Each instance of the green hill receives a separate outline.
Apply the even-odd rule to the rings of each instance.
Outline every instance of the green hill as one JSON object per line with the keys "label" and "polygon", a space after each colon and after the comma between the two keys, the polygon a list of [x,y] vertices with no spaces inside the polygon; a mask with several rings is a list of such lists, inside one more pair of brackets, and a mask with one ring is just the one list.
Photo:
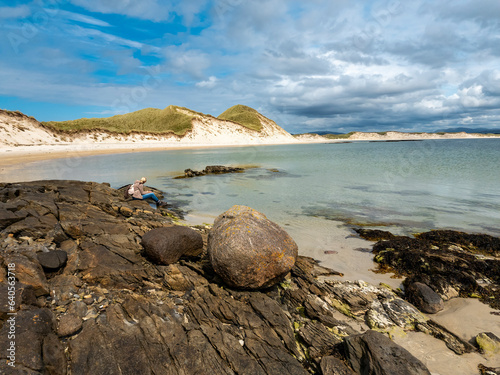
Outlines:
{"label": "green hill", "polygon": [[53,130],[68,132],[91,131],[106,131],[116,133],[145,132],[152,133],[174,133],[178,135],[183,135],[192,128],[192,119],[197,116],[204,115],[185,108],[173,106],[171,105],[164,109],[148,108],[122,115],[118,115],[106,118],[85,118],[69,121],[53,122],[42,122],[43,125]]}
{"label": "green hill", "polygon": [[224,120],[228,120],[239,124],[253,130],[260,131],[262,127],[260,118],[259,117],[259,112],[252,108],[242,105],[235,105],[224,112],[218,116],[218,119]]}

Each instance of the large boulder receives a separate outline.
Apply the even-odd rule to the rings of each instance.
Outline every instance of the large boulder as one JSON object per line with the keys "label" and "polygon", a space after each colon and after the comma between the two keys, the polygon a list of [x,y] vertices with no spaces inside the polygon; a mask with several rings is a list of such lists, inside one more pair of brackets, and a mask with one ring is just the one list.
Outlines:
{"label": "large boulder", "polygon": [[145,254],[149,259],[158,264],[168,265],[177,262],[183,256],[196,256],[201,253],[203,246],[203,240],[201,234],[195,230],[188,227],[178,226],[172,226],[153,229],[145,234],[142,238],[142,243]]}
{"label": "large boulder", "polygon": [[229,286],[246,289],[254,289],[270,287],[282,279],[291,269],[294,265],[298,254],[298,247],[292,238],[280,227],[275,223],[267,219],[265,215],[255,210],[245,206],[234,206],[216,218],[214,225],[209,234],[208,243],[208,252],[211,263],[215,271]]}
{"label": "large boulder", "polygon": [[430,375],[429,371],[421,361],[416,358],[405,349],[391,341],[387,336],[379,332],[373,330],[369,330],[362,334],[347,336],[344,340],[347,358],[354,371],[359,374],[382,375]]}

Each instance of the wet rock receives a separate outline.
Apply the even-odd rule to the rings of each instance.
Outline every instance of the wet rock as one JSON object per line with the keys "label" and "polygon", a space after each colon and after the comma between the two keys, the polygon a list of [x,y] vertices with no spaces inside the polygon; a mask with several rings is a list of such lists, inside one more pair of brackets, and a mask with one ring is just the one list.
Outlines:
{"label": "wet rock", "polygon": [[233,206],[231,209],[222,214],[215,220],[214,225],[209,234],[207,251],[212,265],[215,271],[228,285],[239,288],[253,289],[269,287],[280,281],[293,267],[297,257],[298,247],[291,237],[280,227],[266,218],[266,216],[248,207],[242,206]]}
{"label": "wet rock", "polygon": [[184,172],[184,176],[180,176],[175,178],[189,178],[199,176],[203,176],[209,174],[216,174],[237,173],[244,172],[244,168],[232,167],[223,166],[219,165],[213,166],[208,166],[202,171],[197,171],[190,169],[186,169]]}
{"label": "wet rock", "polygon": [[378,230],[374,230],[361,228],[357,228],[353,230],[359,234],[359,236],[367,240],[372,241],[376,241],[387,240],[395,238],[396,236],[391,233],[387,231]]}
{"label": "wet rock", "polygon": [[391,375],[395,374],[402,375],[430,375],[430,373],[423,363],[413,356],[405,349],[394,343],[385,335],[376,331],[370,330],[360,335],[349,336],[345,340],[345,348],[349,362],[356,373],[364,374],[385,375]]}
{"label": "wet rock", "polygon": [[410,302],[422,311],[426,313],[433,314],[438,312],[444,309],[444,303],[441,297],[428,286],[425,284],[417,282],[411,284],[406,288],[405,293],[408,300]]}
{"label": "wet rock", "polygon": [[38,253],[37,256],[38,261],[44,270],[51,272],[56,271],[61,268],[66,264],[67,258],[67,252],[60,250],[56,250],[48,252]]}
{"label": "wet rock", "polygon": [[157,228],[146,233],[142,238],[142,243],[145,255],[154,263],[168,265],[177,262],[183,256],[196,256],[201,253],[203,246],[203,240],[200,233],[188,227],[174,226]]}

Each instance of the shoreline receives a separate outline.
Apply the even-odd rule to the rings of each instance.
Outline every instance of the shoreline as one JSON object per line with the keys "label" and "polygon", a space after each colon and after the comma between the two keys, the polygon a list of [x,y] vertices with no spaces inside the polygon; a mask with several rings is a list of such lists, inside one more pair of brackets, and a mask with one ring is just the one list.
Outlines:
{"label": "shoreline", "polygon": [[444,136],[427,134],[429,136],[416,136],[408,133],[397,133],[406,136],[382,135],[375,133],[362,133],[353,138],[341,139],[329,139],[310,136],[297,138],[294,142],[280,141],[275,141],[255,143],[250,142],[244,143],[206,143],[202,144],[192,143],[162,143],[158,142],[116,143],[102,143],[104,142],[69,144],[41,144],[10,146],[0,145],[0,168],[13,167],[22,164],[46,160],[114,154],[195,149],[243,147],[306,144],[319,144],[365,142],[391,142],[437,140],[482,139],[500,139],[500,136],[479,136],[469,134],[465,137],[448,135]]}

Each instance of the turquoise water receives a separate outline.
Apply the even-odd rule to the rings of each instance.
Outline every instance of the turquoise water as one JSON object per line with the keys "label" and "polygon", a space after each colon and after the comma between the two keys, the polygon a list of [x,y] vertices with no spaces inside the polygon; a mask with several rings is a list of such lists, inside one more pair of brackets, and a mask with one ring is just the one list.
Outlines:
{"label": "turquoise water", "polygon": [[[191,149],[154,152],[119,154],[43,161],[27,164],[21,169],[7,169],[1,178],[3,182],[54,178],[88,180],[110,183],[112,187],[119,187],[143,176],[148,177],[148,184],[166,191],[166,200],[181,205],[188,213],[188,221],[211,223],[216,216],[235,204],[244,204],[263,212],[271,219],[282,225],[296,226],[309,218],[318,218],[326,224],[331,220],[381,227],[401,233],[408,233],[439,228],[447,228],[500,235],[500,139],[476,139],[472,140],[430,140],[415,142],[367,142]],[[199,170],[214,164],[251,167],[243,173],[200,177],[188,179],[172,179],[188,168]]]}

